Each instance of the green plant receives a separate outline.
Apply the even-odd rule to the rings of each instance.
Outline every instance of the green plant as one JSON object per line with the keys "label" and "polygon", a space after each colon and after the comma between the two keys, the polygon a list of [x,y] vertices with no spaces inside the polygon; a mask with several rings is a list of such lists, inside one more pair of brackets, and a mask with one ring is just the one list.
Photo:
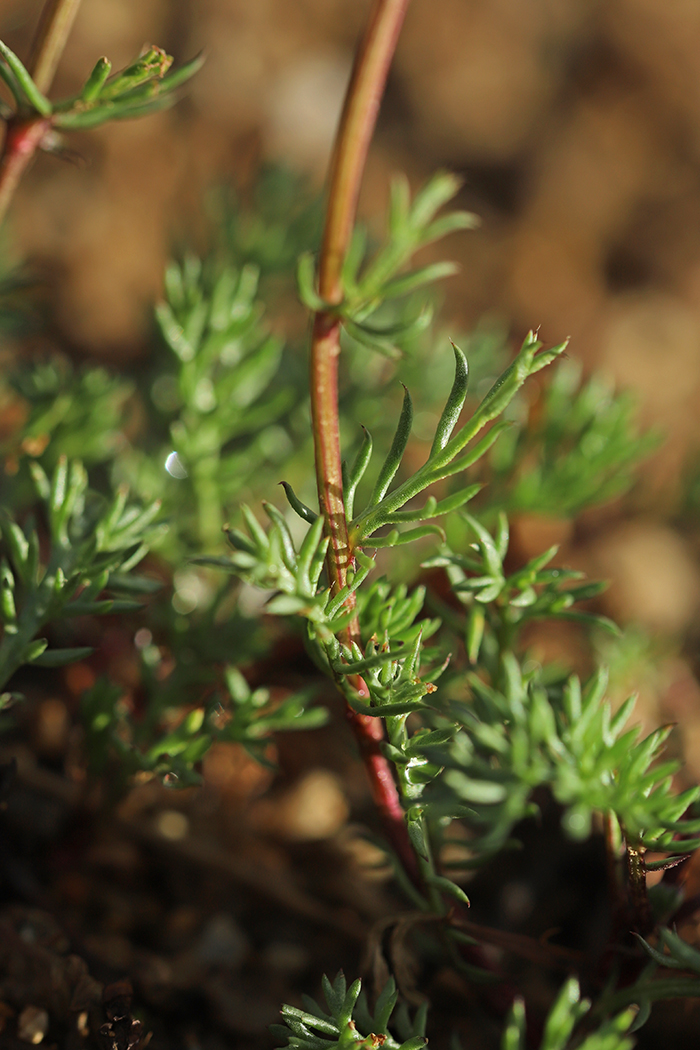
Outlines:
{"label": "green plant", "polygon": [[47,94],[80,0],[62,0],[47,6],[35,40],[29,70],[7,45],[0,40],[0,76],[7,86],[14,101],[14,109],[3,103],[0,116],[6,123],[6,134],[0,161],[0,222],[4,216],[16,187],[25,169],[37,150],[58,151],[61,147],[61,132],[89,128],[109,121],[143,116],[172,105],[176,98],[174,92],[200,68],[203,60],[199,57],[170,73],[173,59],[160,48],[148,45],[136,61],[121,72],[111,74],[111,62],[105,57],[99,58],[78,95],[55,102],[50,101]]}
{"label": "green plant", "polygon": [[[409,922],[427,927],[419,946],[433,966],[451,967],[477,987],[498,989],[504,1050],[628,1049],[655,1000],[700,996],[699,955],[672,930],[682,895],[670,878],[700,844],[699,788],[675,789],[679,763],[663,757],[668,726],[645,735],[630,725],[634,699],[614,711],[606,696],[607,674],[600,666],[583,682],[568,670],[541,666],[528,654],[525,627],[544,619],[615,633],[616,625],[581,603],[595,601],[604,586],[556,564],[556,547],[514,564],[507,511],[566,516],[625,491],[655,438],[637,433],[629,401],[559,360],[565,344],[549,348],[532,331],[480,400],[469,396],[469,356],[452,343],[453,385],[443,391],[423,465],[408,466],[414,406],[407,388],[393,436],[376,444],[367,429],[344,462],[340,430],[357,433],[351,395],[338,407],[340,345],[356,364],[371,350],[401,363],[401,351],[430,329],[427,288],[455,271],[449,262],[413,267],[414,253],[475,221],[468,213],[440,211],[459,191],[458,179],[439,173],[413,196],[403,179],[393,185],[385,243],[372,251],[354,225],[356,201],[374,118],[408,0],[376,0],[351,78],[334,153],[320,253],[302,253],[297,272],[300,298],[312,315],[310,402],[317,499],[284,480],[287,509],[265,502],[267,525],[244,503],[237,524],[223,525],[232,551],[216,550],[222,526],[242,491],[256,498],[267,483],[266,465],[292,464],[290,414],[300,410],[293,380],[270,392],[283,348],[263,324],[260,277],[289,271],[290,245],[306,239],[308,213],[229,224],[229,257],[171,265],[156,321],[172,357],[140,395],[152,416],[146,449],[121,437],[112,412],[136,390],[98,372],[75,373],[52,364],[32,368],[14,382],[29,407],[26,422],[5,450],[17,460],[7,499],[18,515],[2,525],[2,685],[25,663],[52,666],[86,655],[82,646],[47,647],[45,627],[62,637],[66,617],[138,612],[139,604],[121,594],[152,595],[139,656],[146,715],[133,718],[119,685],[102,678],[82,697],[87,746],[94,775],[111,768],[196,783],[200,761],[215,740],[237,741],[263,762],[271,733],[320,725],[326,712],[309,704],[315,681],[277,701],[265,687],[252,689],[241,669],[251,657],[265,651],[273,618],[302,630],[308,653],[342,698],[370,783],[397,883],[415,909]],[[522,824],[554,801],[564,838],[579,842],[603,830],[613,910],[605,949],[596,960],[469,922],[463,873],[492,864],[519,844]],[[356,1045],[414,1050],[425,1043],[426,1009],[411,1019],[392,979],[379,991],[373,1008],[342,975],[323,984],[327,1006],[285,1007],[276,1035],[300,1050]],[[100,62],[78,98],[52,107],[16,57],[4,50],[4,75],[30,125],[80,126],[159,107],[195,66],[168,80],[155,49],[114,80]],[[555,967],[576,965],[544,1019],[542,1037],[528,1041],[523,1004],[508,973],[482,951],[489,942]],[[265,626],[245,619],[223,572],[265,592]],[[415,544],[413,560],[401,562],[399,583],[378,575],[375,551]],[[168,526],[148,575],[131,574],[157,536],[158,496],[167,508]],[[538,417],[529,419],[522,389],[549,365]],[[79,445],[100,469],[92,493],[83,467],[61,455]],[[31,475],[47,511],[37,527],[22,488]],[[410,575],[420,567],[446,584],[438,598]],[[114,482],[125,477],[148,504],[133,507]],[[89,389],[98,390],[104,412],[87,410]],[[664,872],[655,892],[647,891],[646,874]],[[173,659],[169,675],[154,634]],[[440,617],[422,615],[427,599]],[[581,999],[579,979],[593,998]]]}

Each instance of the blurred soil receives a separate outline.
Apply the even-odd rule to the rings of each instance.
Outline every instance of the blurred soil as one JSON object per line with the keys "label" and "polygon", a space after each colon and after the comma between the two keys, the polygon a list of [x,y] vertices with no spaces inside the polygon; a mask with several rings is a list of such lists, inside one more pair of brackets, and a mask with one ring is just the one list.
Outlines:
{"label": "blurred soil", "polygon": [[[566,524],[523,517],[513,528],[523,557],[562,539],[562,559],[614,580],[603,609],[634,628],[628,662],[612,669],[619,696],[641,686],[641,709],[650,726],[677,720],[690,778],[700,777],[700,688],[697,681],[700,584],[698,522],[685,508],[684,468],[700,445],[700,85],[700,5],[691,2],[558,0],[414,0],[396,58],[363,190],[362,213],[374,218],[384,206],[390,175],[403,169],[416,184],[441,165],[464,177],[460,203],[482,216],[479,231],[451,240],[448,251],[463,267],[446,289],[446,311],[457,334],[488,316],[504,319],[516,337],[539,325],[547,343],[570,335],[572,354],[638,392],[643,420],[666,434],[632,499]],[[28,704],[18,731],[19,768],[6,795],[1,834],[3,894],[14,902],[0,916],[0,1047],[99,1045],[129,1050],[137,1038],[129,990],[113,983],[130,975],[140,1018],[155,1047],[217,1050],[226,1046],[270,1046],[264,1027],[326,971],[358,972],[369,929],[402,909],[358,824],[373,822],[366,790],[339,714],[329,727],[280,744],[281,777],[274,782],[235,747],[218,746],[206,760],[204,790],[176,793],[151,782],[136,786],[109,819],[78,761],[77,682],[69,676],[54,696],[27,682]],[[11,225],[12,250],[40,270],[53,303],[51,340],[80,357],[98,358],[116,367],[146,354],[164,262],[175,245],[205,242],[211,189],[229,183],[244,193],[262,162],[273,159],[303,170],[320,187],[365,0],[84,0],[54,87],[57,95],[73,92],[103,52],[120,68],[152,41],[184,60],[204,48],[208,61],[174,110],[137,122],[109,126],[68,140],[66,156],[40,156],[20,189]],[[495,882],[482,884],[481,920],[535,935],[567,923],[583,901],[588,930],[570,930],[572,944],[596,938],[605,913],[604,889],[595,882],[597,840],[587,853],[563,852],[553,816],[535,835],[539,852],[530,871],[507,863]],[[458,1017],[465,1048],[493,1045],[497,1028],[458,978],[439,970],[421,977],[448,1023]],[[25,56],[41,4],[36,0],[2,0],[0,36]],[[659,1007],[639,1046],[683,1047],[698,1017]],[[545,631],[531,641],[548,657],[573,650],[571,637]],[[528,1000],[545,1003],[553,985],[527,987]]]}

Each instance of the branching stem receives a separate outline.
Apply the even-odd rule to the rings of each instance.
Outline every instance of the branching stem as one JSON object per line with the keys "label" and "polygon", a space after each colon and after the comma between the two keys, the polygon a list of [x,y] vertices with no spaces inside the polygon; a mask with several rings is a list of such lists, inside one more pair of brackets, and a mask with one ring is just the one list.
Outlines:
{"label": "branching stem", "polygon": [[[318,270],[320,298],[326,303],[339,304],[343,298],[342,269],[352,235],[363,171],[385,83],[409,0],[374,0],[365,34],[358,51],[348,87],[330,165],[328,203]],[[329,581],[335,592],[346,586],[349,563],[348,528],[343,496],[338,410],[338,359],[340,351],[340,322],[332,311],[320,311],[313,319],[310,371],[311,408],[319,505],[330,541],[327,558]],[[390,766],[379,748],[383,735],[381,719],[357,714],[348,708],[348,717],[357,738],[386,834],[413,881],[420,882],[416,859],[406,831],[403,812]],[[348,640],[359,641],[359,625],[355,619],[347,630]],[[364,682],[358,678],[354,684],[361,696],[368,696]]]}
{"label": "branching stem", "polygon": [[[8,120],[0,161],[0,224],[3,221],[23,173],[42,142],[50,126],[47,118],[20,114]],[[80,0],[48,0],[43,10],[32,47],[29,69],[35,84],[43,94],[50,86],[80,4]]]}

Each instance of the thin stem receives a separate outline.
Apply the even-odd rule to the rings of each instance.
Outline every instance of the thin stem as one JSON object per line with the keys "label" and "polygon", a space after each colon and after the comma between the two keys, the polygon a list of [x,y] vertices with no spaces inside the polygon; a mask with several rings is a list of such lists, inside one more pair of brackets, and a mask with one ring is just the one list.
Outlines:
{"label": "thin stem", "polygon": [[[342,299],[342,266],[350,244],[363,172],[389,68],[409,0],[375,0],[351,75],[330,164],[328,203],[319,263],[319,292],[325,303],[338,304]],[[330,541],[327,558],[329,581],[335,592],[345,587],[349,565],[348,528],[343,496],[338,410],[338,359],[340,351],[340,324],[333,312],[321,310],[313,319],[310,370],[311,409],[319,506]],[[388,838],[413,882],[421,884],[417,863],[406,830],[403,811],[389,763],[380,751],[383,734],[381,719],[357,714],[348,708],[347,716],[353,728],[371,783],[373,795]],[[346,639],[359,642],[359,626],[355,618],[347,630]],[[360,677],[351,683],[361,696],[369,695],[365,684]]]}
{"label": "thin stem", "polygon": [[44,7],[34,39],[28,68],[36,85],[42,93],[46,93],[50,87],[80,5],[81,0],[48,0]]}
{"label": "thin stem", "polygon": [[2,223],[16,189],[25,170],[50,126],[50,121],[42,116],[29,121],[19,122],[14,119],[8,123],[0,161],[0,224]]}
{"label": "thin stem", "polygon": [[[347,92],[330,165],[328,204],[319,263],[319,294],[326,303],[337,304],[342,300],[342,266],[350,244],[364,166],[388,72],[409,0],[375,0],[364,37],[359,47]],[[337,370],[340,347],[340,325],[333,313],[319,312],[314,319],[311,353],[311,394],[317,480],[320,506],[330,539],[328,566],[332,585],[339,590],[345,585],[349,560],[347,523],[343,498],[337,399]]]}
{"label": "thin stem", "polygon": [[337,303],[342,297],[341,272],[353,230],[362,176],[388,72],[408,5],[408,0],[375,0],[366,31],[357,53],[345,100],[330,166],[330,191],[319,266],[319,293],[326,302]]}
{"label": "thin stem", "polygon": [[[20,115],[12,117],[7,123],[5,138],[0,156],[0,224],[3,221],[23,173],[51,127],[48,118],[35,116],[28,119]],[[50,86],[81,0],[48,0],[43,10],[32,47],[29,69],[35,84],[41,93],[46,93]]]}

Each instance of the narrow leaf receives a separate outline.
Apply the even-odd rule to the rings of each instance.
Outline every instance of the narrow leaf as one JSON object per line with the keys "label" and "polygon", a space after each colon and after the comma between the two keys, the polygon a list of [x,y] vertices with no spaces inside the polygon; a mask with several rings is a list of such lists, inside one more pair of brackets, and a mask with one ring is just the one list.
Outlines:
{"label": "narrow leaf", "polygon": [[430,453],[430,458],[446,445],[458,420],[467,395],[469,371],[466,357],[462,351],[451,341],[455,357],[455,378],[451,391],[436,429],[434,440]]}
{"label": "narrow leaf", "polygon": [[454,275],[459,272],[459,266],[455,263],[448,261],[444,261],[428,265],[424,267],[407,273],[388,282],[382,289],[382,296],[386,299],[397,298],[408,294],[419,288]]}
{"label": "narrow leaf", "polygon": [[362,443],[347,474],[347,482],[345,486],[344,496],[347,518],[352,518],[356,489],[364,474],[371,459],[373,444],[371,436],[368,430],[362,425],[363,435]]}
{"label": "narrow leaf", "polygon": [[368,506],[372,507],[379,503],[386,493],[400,465],[412,429],[413,409],[409,390],[405,388],[403,404],[398,424],[390,450],[381,468],[370,498]]}
{"label": "narrow leaf", "polygon": [[[40,114],[45,117],[50,115],[53,107],[49,101],[37,87],[28,71],[18,57],[4,42],[0,41],[0,57],[6,64],[23,93],[25,100]],[[10,81],[5,78],[8,86],[12,87]]]}
{"label": "narrow leaf", "polygon": [[437,525],[425,525],[400,533],[394,529],[384,537],[368,537],[361,540],[362,545],[368,547],[376,549],[404,545],[435,534],[441,541],[445,542],[445,532]]}
{"label": "narrow leaf", "polygon": [[77,647],[75,648],[69,648],[46,650],[31,660],[34,665],[49,668],[61,667],[74,662],[87,658],[95,651],[93,647]]}
{"label": "narrow leaf", "polygon": [[297,498],[291,485],[283,480],[281,484],[285,492],[288,501],[293,510],[305,521],[312,525],[317,519],[319,515]]}
{"label": "narrow leaf", "polygon": [[425,877],[428,882],[443,892],[448,894],[467,906],[471,905],[468,897],[462,888],[450,880],[442,876],[427,874]]}
{"label": "narrow leaf", "polygon": [[302,303],[312,312],[320,312],[325,309],[325,304],[316,291],[316,268],[313,253],[305,252],[299,256],[297,268],[297,280],[299,295]]}
{"label": "narrow leaf", "polygon": [[81,92],[81,99],[85,102],[92,102],[98,97],[111,71],[111,62],[105,57],[100,57],[96,63]]}

